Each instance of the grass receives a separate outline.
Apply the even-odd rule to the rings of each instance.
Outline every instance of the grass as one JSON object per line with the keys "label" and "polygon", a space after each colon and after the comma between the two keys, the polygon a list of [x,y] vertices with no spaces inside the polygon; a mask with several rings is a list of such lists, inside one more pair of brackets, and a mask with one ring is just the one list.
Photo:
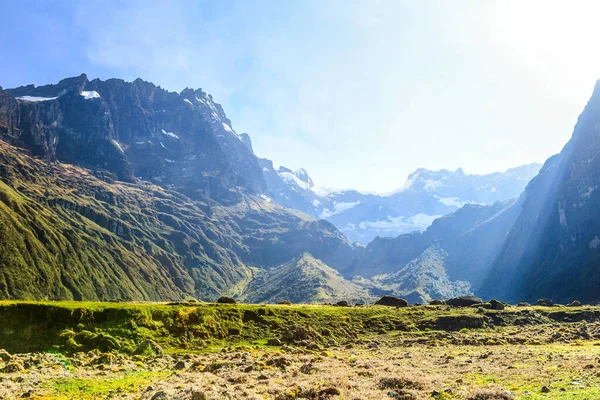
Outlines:
{"label": "grass", "polygon": [[61,378],[50,381],[44,385],[46,393],[43,398],[57,400],[76,399],[88,399],[105,398],[110,395],[117,394],[137,393],[140,389],[148,386],[154,382],[167,378],[173,372],[163,371],[129,371],[107,379],[98,379],[97,377],[81,378]]}
{"label": "grass", "polygon": [[[342,307],[311,305],[226,305],[206,303],[175,304],[159,303],[31,302],[2,301],[0,305],[0,319],[7,322],[0,330],[0,345],[13,353],[52,350],[51,361],[27,366],[28,354],[19,359],[25,370],[15,374],[27,377],[37,369],[42,383],[34,389],[44,398],[148,398],[158,391],[164,391],[171,397],[189,398],[191,385],[197,387],[211,399],[229,398],[274,399],[317,398],[320,393],[340,393],[329,398],[383,399],[391,389],[411,392],[415,399],[494,399],[509,391],[518,399],[594,399],[600,397],[600,328],[598,307],[508,308],[503,311],[487,311],[482,315],[472,308],[457,309],[444,306],[395,308],[382,306]],[[268,339],[281,338],[292,324],[309,328],[320,348],[265,346]],[[146,339],[158,342],[170,355],[131,355],[137,344]],[[22,394],[29,386],[27,380],[9,380],[8,394]],[[177,361],[186,361],[182,370],[173,369]],[[482,318],[485,324],[477,329],[471,326]],[[333,339],[333,347],[325,345]]]}

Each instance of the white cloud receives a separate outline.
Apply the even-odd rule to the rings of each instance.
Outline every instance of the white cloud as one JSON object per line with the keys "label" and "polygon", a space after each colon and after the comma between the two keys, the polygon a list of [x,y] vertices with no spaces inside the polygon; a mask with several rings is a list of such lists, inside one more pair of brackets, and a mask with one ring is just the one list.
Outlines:
{"label": "white cloud", "polygon": [[[349,1],[261,2],[230,2],[120,2],[108,7],[105,2],[80,3],[80,24],[89,34],[88,58],[109,74],[131,79],[139,76],[171,89],[193,86],[208,90],[223,104],[237,132],[249,132],[257,154],[292,168],[307,167],[317,185],[384,191],[398,187],[409,173],[420,166],[431,169],[464,167],[467,172],[485,173],[544,159],[564,146],[596,78],[600,76],[600,57],[594,50],[599,31],[595,12],[585,12],[595,3],[560,3],[537,2]],[[89,24],[90,15],[95,15],[102,9],[102,24]]]}

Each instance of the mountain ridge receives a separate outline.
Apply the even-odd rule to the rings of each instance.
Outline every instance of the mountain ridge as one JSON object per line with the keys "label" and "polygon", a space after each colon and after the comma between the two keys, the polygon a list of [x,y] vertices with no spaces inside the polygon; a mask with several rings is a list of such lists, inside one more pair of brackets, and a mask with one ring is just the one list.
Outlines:
{"label": "mountain ridge", "polygon": [[542,165],[533,163],[490,174],[467,174],[460,168],[454,171],[442,170],[436,171],[420,168],[409,175],[403,188],[386,195],[363,193],[357,190],[325,191],[316,186],[306,171],[302,168],[297,171],[305,177],[306,182],[298,178],[292,170],[282,166],[276,169],[271,160],[260,158],[259,162],[263,170],[270,197],[281,204],[304,212],[314,217],[328,220],[335,224],[348,238],[366,245],[377,236],[393,237],[401,234],[425,229],[436,219],[455,211],[466,204],[490,204],[518,197],[529,180],[534,176]]}

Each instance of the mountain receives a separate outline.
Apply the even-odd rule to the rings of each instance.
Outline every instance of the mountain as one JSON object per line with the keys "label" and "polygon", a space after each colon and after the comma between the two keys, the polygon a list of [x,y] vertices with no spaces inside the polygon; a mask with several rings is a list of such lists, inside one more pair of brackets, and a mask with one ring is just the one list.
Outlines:
{"label": "mountain", "polygon": [[587,105],[579,117],[572,136],[560,153],[547,160],[537,177],[530,182],[522,195],[523,203],[514,226],[508,234],[502,250],[494,264],[492,272],[483,289],[483,293],[513,299],[533,300],[544,297],[550,297],[557,301],[565,302],[577,299],[584,301],[599,301],[598,289],[600,285],[600,191],[600,130],[600,84],[599,80]]}
{"label": "mountain", "polygon": [[255,277],[245,291],[249,294],[241,296],[244,300],[253,303],[277,303],[284,300],[291,301],[295,303],[304,301],[309,298],[316,302],[335,302],[343,300],[353,302],[374,301],[373,297],[366,288],[345,279],[335,270],[309,254],[305,254],[296,259],[267,271]]}
{"label": "mountain", "polygon": [[433,299],[446,298],[478,292],[483,280],[489,275],[492,265],[504,242],[506,233],[513,225],[517,217],[520,201],[513,199],[488,206],[472,204],[464,206],[455,212],[435,220],[425,231],[400,235],[394,238],[377,238],[368,244],[360,262],[356,263],[353,270],[346,274],[361,277],[361,283],[367,287],[376,288],[401,296],[410,296],[419,302]]}
{"label": "mountain", "polygon": [[[212,300],[223,294],[252,296],[248,286],[257,277],[264,278],[281,266],[309,256],[321,271],[346,270],[359,258],[365,248],[351,244],[332,224],[277,204],[265,196],[266,182],[247,135],[237,135],[220,106],[201,90],[186,89],[180,93],[169,92],[139,79],[131,83],[116,79],[89,81],[85,75],[63,80],[55,85],[0,90],[0,298],[17,299],[138,300],[177,300],[189,297]],[[330,278],[337,282],[327,293],[332,296],[352,285],[341,276]],[[302,301],[311,303],[318,294],[297,286]]]}
{"label": "mountain", "polygon": [[0,120],[6,121],[0,135],[0,139],[16,146],[29,149],[32,155],[109,172],[115,179],[127,182],[146,181],[183,193],[193,198],[209,197],[221,202],[234,203],[240,199],[240,193],[263,193],[267,188],[256,157],[232,127],[221,106],[213,101],[212,96],[200,90],[185,89],[180,93],[170,92],[140,79],[131,82],[115,79],[89,81],[83,73],[78,77],[64,79],[57,84],[37,87],[32,85],[4,90],[0,96]]}
{"label": "mountain", "polygon": [[579,117],[572,136],[560,153],[549,158],[518,199],[487,205],[466,205],[455,212],[437,220],[425,231],[402,235],[395,238],[377,238],[367,246],[362,258],[348,274],[361,276],[363,286],[424,299],[436,296],[447,296],[458,291],[471,291],[484,298],[498,298],[511,302],[525,301],[534,302],[540,298],[551,298],[561,304],[576,300],[593,303],[599,301],[600,271],[600,172],[600,84],[599,80],[587,105]]}
{"label": "mountain", "polygon": [[410,174],[403,188],[395,193],[388,195],[365,194],[352,190],[326,193],[316,188],[312,180],[304,169],[293,171],[284,167],[275,168],[269,159],[259,159],[268,188],[269,196],[279,203],[306,213],[316,218],[323,218],[333,223],[351,240],[366,244],[378,236],[392,237],[401,234],[425,229],[437,218],[450,213],[467,204],[490,204],[518,197],[528,183],[537,173],[541,166],[537,164],[526,165],[500,172],[484,175],[475,175],[467,174],[461,169],[454,171],[443,170],[435,171],[420,169]]}

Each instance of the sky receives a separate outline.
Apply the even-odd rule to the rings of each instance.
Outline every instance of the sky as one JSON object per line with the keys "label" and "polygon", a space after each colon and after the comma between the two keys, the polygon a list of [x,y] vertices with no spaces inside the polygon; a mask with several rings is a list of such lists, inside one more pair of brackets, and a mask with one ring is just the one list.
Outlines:
{"label": "sky", "polygon": [[372,0],[219,0],[211,1],[95,0],[81,1],[9,0],[0,2],[0,15],[5,16],[0,34],[0,85],[6,88],[32,83],[38,85],[58,82],[62,78],[86,72],[89,78],[146,79],[169,90],[180,91],[185,87],[202,88],[222,104],[236,131],[250,134],[256,154],[292,169],[305,167],[318,186],[388,192],[402,186],[409,173],[418,168],[453,170],[460,167],[469,173],[490,173],[532,162],[541,162],[559,151],[569,139],[577,119],[600,76],[600,53],[598,49],[600,3],[595,1],[473,0],[434,1]]}

